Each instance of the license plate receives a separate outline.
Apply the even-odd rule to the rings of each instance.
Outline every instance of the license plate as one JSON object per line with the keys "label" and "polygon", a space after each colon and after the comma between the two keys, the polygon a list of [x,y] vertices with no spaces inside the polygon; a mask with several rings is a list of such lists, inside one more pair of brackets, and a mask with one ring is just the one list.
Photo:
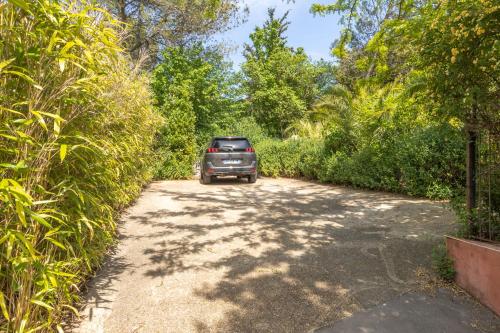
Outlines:
{"label": "license plate", "polygon": [[223,164],[228,165],[236,165],[241,163],[241,160],[223,160]]}

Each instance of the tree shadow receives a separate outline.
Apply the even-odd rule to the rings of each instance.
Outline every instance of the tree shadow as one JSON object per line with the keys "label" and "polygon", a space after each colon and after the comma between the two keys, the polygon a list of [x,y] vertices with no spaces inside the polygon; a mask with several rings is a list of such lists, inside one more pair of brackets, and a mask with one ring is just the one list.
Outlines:
{"label": "tree shadow", "polygon": [[231,307],[217,323],[210,325],[198,319],[193,320],[194,329],[199,332],[302,332],[334,322],[358,310],[378,304],[412,288],[415,268],[429,266],[431,249],[441,236],[451,229],[451,215],[438,203],[385,193],[355,190],[301,182],[289,187],[269,183],[241,186],[238,181],[230,180],[222,186],[209,186],[197,191],[170,189],[167,183],[156,190],[157,195],[166,197],[181,206],[176,209],[159,209],[128,218],[146,228],[143,234],[132,236],[152,243],[142,252],[148,259],[144,276],[152,278],[165,278],[174,274],[212,270],[223,270],[223,277],[216,283],[203,283],[193,291],[194,295],[208,301],[222,301]]}

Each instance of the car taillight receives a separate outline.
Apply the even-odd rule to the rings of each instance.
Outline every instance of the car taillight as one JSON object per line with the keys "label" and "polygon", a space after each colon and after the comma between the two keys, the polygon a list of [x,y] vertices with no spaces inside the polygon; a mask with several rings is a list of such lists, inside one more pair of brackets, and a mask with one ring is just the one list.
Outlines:
{"label": "car taillight", "polygon": [[247,152],[255,152],[255,149],[253,147],[249,147],[244,150]]}
{"label": "car taillight", "polygon": [[212,153],[217,152],[220,150],[217,148],[208,148],[207,151],[208,153]]}

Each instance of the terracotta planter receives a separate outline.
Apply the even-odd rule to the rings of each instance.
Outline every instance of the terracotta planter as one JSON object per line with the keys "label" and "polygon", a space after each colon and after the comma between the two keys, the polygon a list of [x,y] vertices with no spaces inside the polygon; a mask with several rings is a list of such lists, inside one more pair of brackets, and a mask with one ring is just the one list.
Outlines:
{"label": "terracotta planter", "polygon": [[500,316],[500,246],[482,242],[462,239],[446,236],[446,243],[449,255],[454,261],[454,265],[456,272],[456,283],[478,299],[482,303],[487,306]]}

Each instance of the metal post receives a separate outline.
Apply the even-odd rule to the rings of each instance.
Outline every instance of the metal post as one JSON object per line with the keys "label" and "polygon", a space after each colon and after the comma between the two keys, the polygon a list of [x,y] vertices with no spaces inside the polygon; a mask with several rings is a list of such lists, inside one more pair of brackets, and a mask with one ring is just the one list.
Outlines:
{"label": "metal post", "polygon": [[467,192],[466,190],[467,207],[469,223],[473,224],[472,213],[477,206],[476,188],[477,184],[476,178],[477,162],[477,133],[473,130],[469,129],[467,133],[468,138],[466,151],[467,155],[466,168],[466,182]]}

